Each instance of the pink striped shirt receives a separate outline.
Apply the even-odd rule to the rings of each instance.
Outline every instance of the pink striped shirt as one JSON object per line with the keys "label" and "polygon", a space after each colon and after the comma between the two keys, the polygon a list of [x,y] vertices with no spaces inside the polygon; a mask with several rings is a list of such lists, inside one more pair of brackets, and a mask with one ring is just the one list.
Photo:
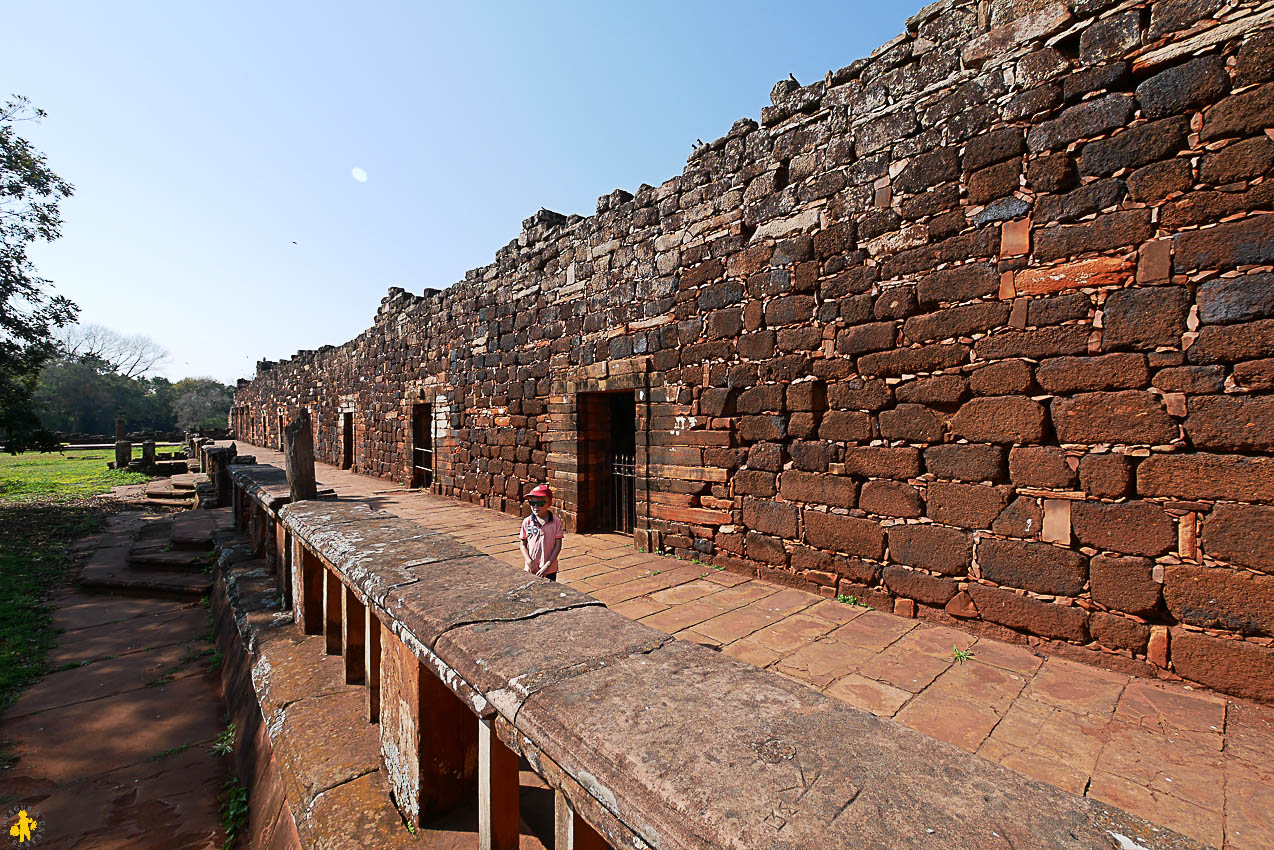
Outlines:
{"label": "pink striped shirt", "polygon": [[[526,549],[530,556],[530,566],[525,569],[538,575],[548,576],[556,574],[558,570],[558,556],[561,547],[556,542],[564,538],[564,532],[560,518],[554,513],[550,512],[547,520],[541,524],[536,522],[534,514],[525,518],[520,529],[520,539],[525,542]],[[545,565],[544,558],[552,552],[552,560]]]}

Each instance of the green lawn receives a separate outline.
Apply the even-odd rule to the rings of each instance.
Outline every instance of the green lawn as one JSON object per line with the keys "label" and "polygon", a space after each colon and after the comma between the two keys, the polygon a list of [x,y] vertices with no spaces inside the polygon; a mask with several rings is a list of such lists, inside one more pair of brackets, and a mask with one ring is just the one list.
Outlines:
{"label": "green lawn", "polygon": [[[89,498],[110,491],[113,486],[145,482],[149,477],[135,472],[107,470],[106,461],[114,458],[113,450],[86,450],[65,453],[28,453],[16,456],[0,454],[0,711],[11,702],[23,688],[47,671],[46,654],[57,638],[50,619],[49,595],[66,582],[71,542],[98,529],[106,516],[119,508],[114,500]],[[0,751],[0,768],[5,759]]]}
{"label": "green lawn", "polygon": [[[41,501],[76,499],[110,491],[115,486],[140,483],[149,480],[147,476],[133,472],[107,469],[107,461],[115,459],[113,449],[96,450],[74,450],[63,453],[26,453],[15,456],[0,453],[0,504],[37,500]],[[138,446],[135,455],[141,456]]]}

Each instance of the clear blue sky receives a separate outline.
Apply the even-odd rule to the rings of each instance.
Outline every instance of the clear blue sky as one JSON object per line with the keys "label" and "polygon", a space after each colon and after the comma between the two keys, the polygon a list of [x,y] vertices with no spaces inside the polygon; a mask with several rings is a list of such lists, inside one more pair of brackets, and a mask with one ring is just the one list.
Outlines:
{"label": "clear blue sky", "polygon": [[[64,206],[64,238],[34,253],[41,272],[82,307],[81,320],[150,336],[173,352],[166,376],[249,377],[257,360],[346,341],[371,324],[378,303],[390,285],[414,291],[451,285],[519,234],[521,220],[541,208],[591,215],[599,195],[679,175],[695,139],[717,139],[741,116],[758,117],[773,83],[791,73],[805,84],[862,56],[897,34],[921,3],[844,2],[424,3],[115,3],[10,1],[2,14],[8,36],[0,62],[4,93],[23,93],[50,116],[24,131],[77,192]],[[235,317],[230,327],[205,320],[221,313]]]}

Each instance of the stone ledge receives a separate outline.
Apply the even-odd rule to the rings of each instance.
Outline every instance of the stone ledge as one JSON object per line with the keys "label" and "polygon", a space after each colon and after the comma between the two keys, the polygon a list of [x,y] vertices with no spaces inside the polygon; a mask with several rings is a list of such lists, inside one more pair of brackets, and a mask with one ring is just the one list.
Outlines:
{"label": "stone ledge", "polygon": [[[653,847],[842,847],[848,843],[921,848],[982,847],[1009,840],[1013,846],[1087,848],[1139,846],[1148,850],[1199,848],[1200,844],[1116,809],[1021,776],[946,744],[876,718],[776,675],[666,636],[588,604],[588,597],[527,575],[493,558],[471,556],[458,544],[452,556],[417,564],[420,539],[437,551],[446,541],[419,526],[356,506],[300,502],[282,511],[283,524],[349,586],[361,591],[405,644],[480,716],[495,711],[524,756],[560,766],[563,790],[574,794],[577,811],[605,810],[597,829],[626,845],[641,841]],[[354,540],[375,541],[375,555],[352,554]],[[354,574],[342,573],[337,564],[355,564]],[[397,545],[391,535],[413,533]]]}

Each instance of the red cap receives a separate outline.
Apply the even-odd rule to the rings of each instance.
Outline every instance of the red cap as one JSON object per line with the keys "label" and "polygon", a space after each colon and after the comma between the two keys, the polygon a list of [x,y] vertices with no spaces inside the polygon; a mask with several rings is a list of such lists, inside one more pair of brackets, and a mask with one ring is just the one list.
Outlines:
{"label": "red cap", "polygon": [[526,499],[535,498],[539,498],[552,499],[552,490],[545,484],[539,484],[530,490],[525,497]]}

